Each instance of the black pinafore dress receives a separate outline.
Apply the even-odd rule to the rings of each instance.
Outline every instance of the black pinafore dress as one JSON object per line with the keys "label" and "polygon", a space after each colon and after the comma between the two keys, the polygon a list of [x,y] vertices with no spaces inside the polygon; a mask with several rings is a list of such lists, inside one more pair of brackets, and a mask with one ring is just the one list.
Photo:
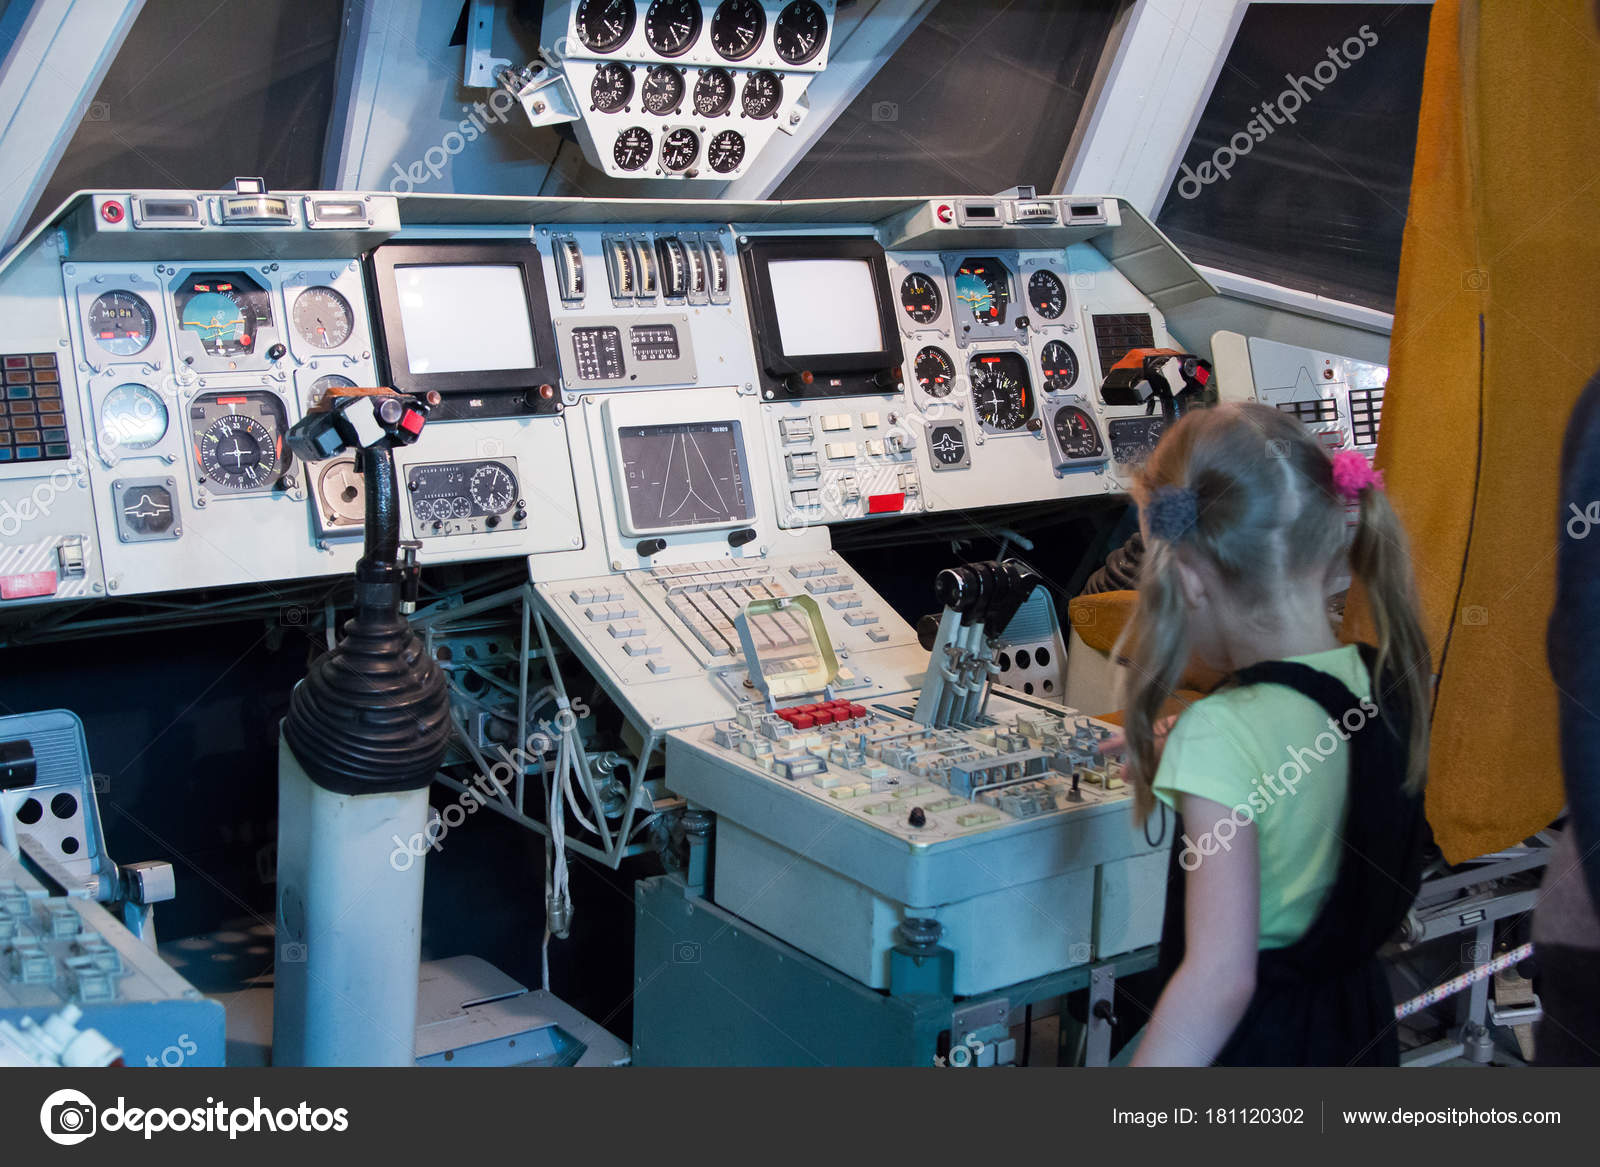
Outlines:
{"label": "black pinafore dress", "polygon": [[[1243,1018],[1213,1064],[1237,1066],[1396,1066],[1399,1054],[1392,992],[1377,953],[1395,934],[1416,897],[1429,834],[1420,798],[1405,792],[1408,732],[1400,717],[1370,717],[1350,737],[1349,786],[1339,869],[1325,904],[1304,935],[1289,946],[1259,952],[1255,992]],[[1359,699],[1333,676],[1302,664],[1274,660],[1234,673],[1232,685],[1278,684],[1316,701],[1335,721],[1359,706]],[[1179,859],[1183,829],[1180,817],[1174,835],[1159,963],[1164,984],[1181,962],[1185,944],[1185,875]],[[1360,651],[1370,673],[1375,673],[1373,649],[1363,644]]]}

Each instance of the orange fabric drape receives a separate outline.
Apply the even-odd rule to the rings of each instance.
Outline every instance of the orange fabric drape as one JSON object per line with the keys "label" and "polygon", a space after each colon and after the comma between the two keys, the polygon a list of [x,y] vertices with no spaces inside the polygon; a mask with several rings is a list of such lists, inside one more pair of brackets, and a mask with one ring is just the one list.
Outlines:
{"label": "orange fabric drape", "polygon": [[[1559,453],[1567,419],[1581,390],[1600,364],[1600,51],[1589,0],[1440,0],[1434,6],[1378,458],[1394,505],[1408,527],[1438,682],[1426,811],[1447,859],[1459,862],[1513,843],[1548,825],[1564,804],[1558,752],[1555,691],[1545,660],[1545,629],[1554,595]],[[1356,637],[1372,637],[1367,607],[1353,595],[1346,629]]]}

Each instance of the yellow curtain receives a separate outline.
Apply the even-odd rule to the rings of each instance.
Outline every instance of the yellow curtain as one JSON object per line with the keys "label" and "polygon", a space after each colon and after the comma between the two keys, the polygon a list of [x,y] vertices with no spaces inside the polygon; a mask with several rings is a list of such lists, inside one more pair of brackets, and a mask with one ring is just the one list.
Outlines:
{"label": "yellow curtain", "polygon": [[[1563,807],[1554,688],[1545,660],[1545,627],[1553,602],[1560,448],[1569,412],[1600,363],[1600,49],[1589,0],[1439,0],[1434,7],[1378,459],[1394,504],[1410,530],[1427,629],[1439,675],[1427,800],[1428,817],[1447,858],[1455,863],[1513,844],[1547,825]],[[1363,639],[1372,637],[1368,609],[1354,596],[1347,631]]]}

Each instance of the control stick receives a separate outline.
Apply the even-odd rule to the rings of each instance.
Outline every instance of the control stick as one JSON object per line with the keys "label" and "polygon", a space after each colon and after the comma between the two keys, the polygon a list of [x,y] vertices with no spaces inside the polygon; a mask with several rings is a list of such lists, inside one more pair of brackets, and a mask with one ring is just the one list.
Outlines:
{"label": "control stick", "polygon": [[394,450],[418,440],[434,399],[402,395],[386,389],[338,389],[288,434],[290,449],[310,463],[353,449],[366,485],[365,551],[355,570],[355,610],[334,650],[317,660],[293,691],[280,738],[277,939],[274,997],[274,1060],[281,1065],[412,1065],[414,1053],[425,847],[408,848],[404,840],[428,838],[430,786],[447,748],[451,727],[446,679],[403,615],[415,605],[419,572],[414,545],[401,548]]}

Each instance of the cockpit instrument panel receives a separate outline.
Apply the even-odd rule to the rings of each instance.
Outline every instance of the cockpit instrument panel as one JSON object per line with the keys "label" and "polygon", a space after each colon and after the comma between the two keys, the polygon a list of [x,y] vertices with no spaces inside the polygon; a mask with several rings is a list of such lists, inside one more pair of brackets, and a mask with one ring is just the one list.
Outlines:
{"label": "cockpit instrument panel", "polygon": [[835,0],[648,0],[582,0],[547,4],[540,38],[576,98],[574,130],[588,160],[611,177],[706,179],[724,181],[742,176],[781,128],[793,132],[810,112],[804,99],[811,79],[828,65]]}

